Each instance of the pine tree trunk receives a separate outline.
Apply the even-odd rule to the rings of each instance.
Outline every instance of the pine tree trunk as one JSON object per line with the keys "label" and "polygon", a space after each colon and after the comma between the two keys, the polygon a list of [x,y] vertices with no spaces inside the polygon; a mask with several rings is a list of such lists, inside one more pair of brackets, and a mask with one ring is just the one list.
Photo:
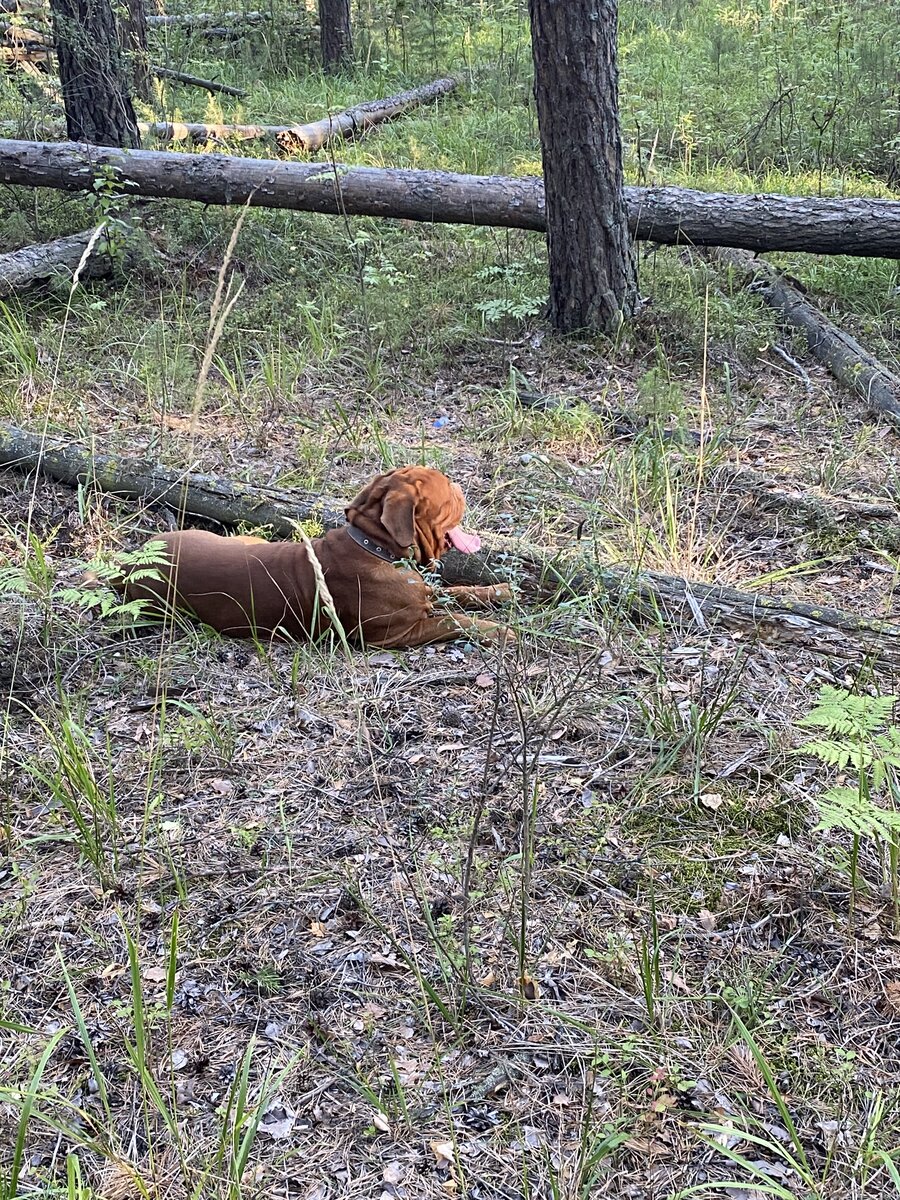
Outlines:
{"label": "pine tree trunk", "polygon": [[140,137],[123,66],[118,30],[110,0],[50,0],[60,80],[66,114],[68,135],[72,141],[129,148],[140,146]]}
{"label": "pine tree trunk", "polygon": [[346,67],[352,54],[352,40],[350,6],[350,0],[318,0],[319,13],[321,48],[323,66],[326,72],[333,73]]}
{"label": "pine tree trunk", "polygon": [[616,52],[617,0],[529,0],[535,77],[535,96],[542,148],[548,231],[550,283],[550,320],[557,330],[566,333],[582,330],[614,331],[624,317],[632,316],[637,306],[637,278],[623,191],[622,151],[617,98],[618,77]]}
{"label": "pine tree trunk", "polygon": [[125,61],[133,95],[146,102],[150,101],[152,93],[149,55],[147,43],[147,17],[144,0],[126,0],[127,10],[119,26],[121,49]]}

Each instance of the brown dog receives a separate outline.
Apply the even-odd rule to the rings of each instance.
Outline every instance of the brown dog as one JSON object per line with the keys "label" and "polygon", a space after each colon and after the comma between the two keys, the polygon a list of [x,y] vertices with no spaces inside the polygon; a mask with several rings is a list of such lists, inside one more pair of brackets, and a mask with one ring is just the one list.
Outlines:
{"label": "brown dog", "polygon": [[[480,539],[459,529],[466,502],[459,487],[436,469],[408,466],[377,476],[346,509],[347,525],[311,542],[339,621],[351,640],[388,648],[409,647],[466,637],[481,641],[494,639],[505,632],[500,626],[435,607],[436,593],[405,560],[428,566],[451,546],[467,554],[479,549]],[[121,586],[128,599],[149,599],[161,608],[187,612],[223,634],[240,637],[317,637],[332,625],[307,547],[293,542],[270,542],[254,537],[225,537],[197,529],[160,535],[168,562],[159,569],[160,580],[123,581]],[[491,587],[451,587],[443,590],[459,608],[486,608],[510,595],[507,585]]]}

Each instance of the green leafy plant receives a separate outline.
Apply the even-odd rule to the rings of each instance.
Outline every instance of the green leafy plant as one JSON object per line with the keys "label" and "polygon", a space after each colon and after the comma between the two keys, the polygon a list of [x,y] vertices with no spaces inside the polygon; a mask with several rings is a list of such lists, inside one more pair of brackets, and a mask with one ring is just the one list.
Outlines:
{"label": "green leafy plant", "polygon": [[819,813],[818,832],[847,831],[852,837],[850,870],[854,896],[859,886],[859,851],[862,838],[872,839],[882,851],[887,848],[887,871],[891,892],[894,926],[900,928],[900,815],[895,803],[900,797],[900,727],[889,723],[897,699],[895,695],[863,696],[826,685],[820,691],[817,705],[798,722],[802,727],[822,730],[825,735],[811,739],[799,747],[799,753],[810,755],[829,767],[849,776],[850,780],[828,788],[815,800]]}
{"label": "green leafy plant", "polygon": [[119,169],[110,164],[100,164],[97,169],[92,188],[91,201],[104,227],[105,238],[98,248],[116,262],[121,263],[125,257],[131,230],[128,222],[123,215],[127,210],[128,198],[123,192],[124,188],[136,186],[132,182],[121,180]]}

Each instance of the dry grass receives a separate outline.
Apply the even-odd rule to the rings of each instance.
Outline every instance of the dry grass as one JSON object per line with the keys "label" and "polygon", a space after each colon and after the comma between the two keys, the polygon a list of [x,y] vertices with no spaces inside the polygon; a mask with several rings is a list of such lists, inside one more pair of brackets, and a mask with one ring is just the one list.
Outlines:
{"label": "dry grass", "polygon": [[[3,1143],[13,1144],[28,1084],[48,1037],[63,1031],[38,1081],[19,1186],[45,1192],[77,1155],[84,1196],[667,1196],[715,1177],[818,1196],[868,1195],[891,1187],[883,1159],[897,1131],[893,1056],[898,964],[881,896],[869,890],[852,914],[838,847],[810,835],[817,776],[791,756],[794,723],[823,681],[861,680],[854,666],[716,631],[631,626],[620,612],[586,604],[541,612],[522,599],[520,644],[502,660],[467,646],[345,657],[326,648],[260,648],[194,633],[130,640],[51,600],[32,591],[5,736],[3,961],[9,981],[1,1018],[31,1031],[5,1034]],[[478,524],[562,544],[585,516],[626,556],[642,531],[657,529],[658,567],[702,568],[737,582],[825,551],[797,544],[799,524],[775,524],[715,486],[714,455],[698,474],[696,447],[606,433],[603,422],[529,416],[500,450],[437,431],[429,452],[467,483]],[[76,512],[71,491],[39,482],[32,524],[62,582],[99,546],[137,541],[130,515],[106,500]],[[65,726],[84,730],[83,755],[100,796],[113,779],[114,815],[101,815],[99,867],[65,807],[29,770],[66,776],[58,738]],[[840,565],[774,587],[892,613],[888,575],[860,573],[866,552],[841,550]],[[542,386],[591,399],[575,356],[546,361]],[[332,493],[381,465],[365,454],[335,468]],[[808,475],[824,434],[791,448],[795,479]],[[461,380],[458,409],[509,410]],[[399,450],[416,417],[395,409],[385,435]],[[199,434],[194,452],[211,467],[224,443]],[[27,488],[4,477],[12,525]],[[744,426],[742,456],[777,436]],[[876,881],[879,867],[865,851],[864,875]],[[778,1102],[796,1125],[799,1157]],[[248,1113],[235,1116],[243,1086]]]}

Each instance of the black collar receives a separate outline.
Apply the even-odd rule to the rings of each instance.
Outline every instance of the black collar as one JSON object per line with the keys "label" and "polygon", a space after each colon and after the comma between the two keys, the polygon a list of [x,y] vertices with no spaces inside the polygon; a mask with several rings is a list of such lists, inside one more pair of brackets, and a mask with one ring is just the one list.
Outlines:
{"label": "black collar", "polygon": [[358,545],[366,551],[387,562],[391,563],[398,561],[397,557],[384,547],[380,545],[373,539],[364,534],[361,530],[349,522],[345,527],[351,539]]}

